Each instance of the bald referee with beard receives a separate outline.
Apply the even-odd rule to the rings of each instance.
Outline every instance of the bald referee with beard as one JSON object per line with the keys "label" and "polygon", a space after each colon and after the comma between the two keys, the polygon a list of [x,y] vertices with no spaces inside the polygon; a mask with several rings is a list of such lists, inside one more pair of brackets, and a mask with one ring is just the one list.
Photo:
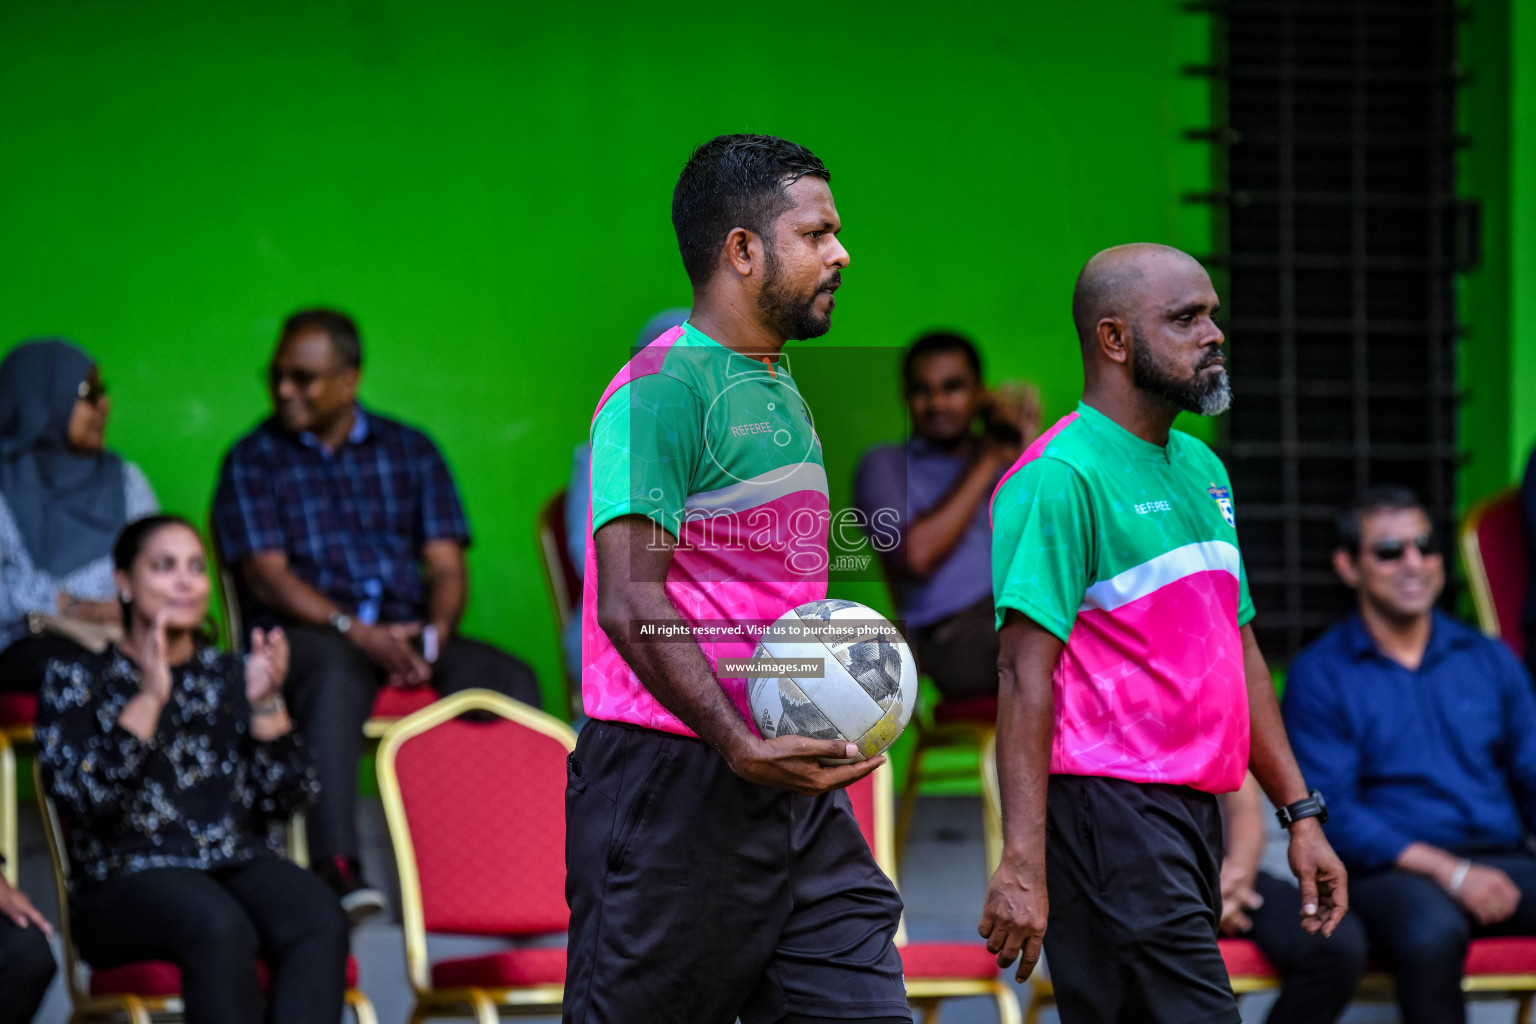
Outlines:
{"label": "bald referee with beard", "polygon": [[1345,871],[1321,831],[1327,807],[1302,779],[1281,724],[1270,676],[1249,624],[1253,617],[1225,466],[1205,444],[1171,426],[1179,411],[1215,416],[1228,408],[1231,394],[1214,317],[1220,303],[1205,269],[1186,253],[1161,245],[1131,244],[1099,252],[1080,271],[1072,303],[1086,375],[1082,402],[1027,449],[993,493],[993,578],[1000,647],[999,773],[1004,803],[1005,854],[988,892],[979,930],[1003,967],[1022,957],[1017,978],[1026,979],[1046,945],[1062,1019],[1069,1024],[1233,1024],[1241,1020],[1217,943],[1222,835],[1216,794],[1238,790],[1250,767],[1290,830],[1289,861],[1300,883],[1303,927],[1329,935],[1347,910]]}

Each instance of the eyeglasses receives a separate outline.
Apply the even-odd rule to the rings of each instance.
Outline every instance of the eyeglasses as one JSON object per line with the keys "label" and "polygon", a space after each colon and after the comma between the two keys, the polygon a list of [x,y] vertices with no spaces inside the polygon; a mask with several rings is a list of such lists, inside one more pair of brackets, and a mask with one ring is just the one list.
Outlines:
{"label": "eyeglasses", "polygon": [[1370,552],[1377,561],[1390,562],[1398,560],[1404,556],[1408,545],[1414,546],[1421,556],[1428,557],[1440,553],[1437,541],[1430,533],[1413,538],[1390,538],[1377,543],[1370,548]]}
{"label": "eyeglasses", "polygon": [[80,382],[77,391],[78,398],[86,401],[93,405],[99,405],[103,399],[107,396],[108,390],[104,382],[98,380],[94,382],[87,380]]}
{"label": "eyeglasses", "polygon": [[284,380],[291,381],[296,389],[303,391],[308,389],[319,381],[336,377],[346,373],[345,369],[321,372],[300,369],[286,371],[274,366],[266,370],[264,375],[267,383],[274,390],[280,387]]}

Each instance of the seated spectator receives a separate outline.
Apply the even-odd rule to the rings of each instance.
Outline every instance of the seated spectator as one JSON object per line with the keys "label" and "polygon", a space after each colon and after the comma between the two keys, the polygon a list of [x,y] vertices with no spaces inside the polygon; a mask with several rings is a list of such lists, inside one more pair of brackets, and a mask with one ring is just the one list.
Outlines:
{"label": "seated spectator", "polygon": [[1340,518],[1333,568],[1357,596],[1357,611],[1295,657],[1282,701],[1285,724],[1304,775],[1329,801],[1328,837],[1350,871],[1350,904],[1367,929],[1372,955],[1395,973],[1399,1006],[1406,1024],[1465,1020],[1460,982],[1468,941],[1482,935],[1536,935],[1536,861],[1526,839],[1536,828],[1536,698],[1529,675],[1507,647],[1434,607],[1444,585],[1443,557],[1422,504],[1412,492],[1395,486],[1371,489]]}
{"label": "seated spectator", "polygon": [[[57,803],[72,873],[72,935],[83,959],[97,969],[153,959],[179,965],[187,1024],[336,1024],[343,1005],[348,940],[346,918],[318,878],[281,857],[281,838],[270,829],[306,804],[316,788],[307,753],[292,727],[281,694],[289,653],[282,632],[254,633],[246,659],[220,652],[202,639],[210,588],[203,546],[191,523],[164,514],[139,520],[125,528],[113,551],[126,637],[105,651],[49,661],[36,726],[44,789]],[[264,1017],[257,958],[268,966],[271,978]]]}
{"label": "seated spectator", "polygon": [[119,631],[120,616],[112,580],[111,545],[126,522],[157,511],[156,499],[140,469],[104,448],[104,432],[111,405],[94,359],[73,344],[59,339],[21,343],[0,361],[0,692],[38,692],[49,657],[77,653],[80,643],[101,650]]}
{"label": "seated spectator", "polygon": [[1337,1020],[1354,996],[1367,962],[1367,938],[1358,916],[1346,914],[1330,937],[1305,931],[1297,913],[1301,897],[1296,883],[1261,870],[1266,843],[1266,813],[1272,811],[1251,772],[1238,792],[1221,797],[1226,829],[1225,854],[1221,866],[1222,914],[1219,925],[1221,935],[1251,939],[1282,976],[1283,990],[1266,1017],[1267,1024],[1328,1024]]}
{"label": "seated spectator", "polygon": [[[0,877],[0,1024],[29,1024],[36,1013],[56,972],[56,966],[48,940],[52,933],[51,925],[32,905],[26,896]],[[4,866],[4,858],[0,858],[0,867]]]}
{"label": "seated spectator", "polygon": [[310,861],[337,894],[354,922],[384,907],[383,895],[360,877],[356,784],[363,730],[381,686],[431,687],[443,694],[473,687],[495,690],[536,707],[540,701],[537,679],[527,665],[491,646],[457,635],[468,589],[464,550],[471,539],[459,497],[442,456],[425,434],[360,406],[356,399],[362,349],[354,322],[340,313],[317,309],[294,315],[285,323],[269,370],[274,415],[237,443],[225,458],[214,501],[214,524],[222,555],[238,569],[246,621],[258,626],[283,625],[294,655],[290,694],[298,726],[313,745],[322,791],[307,820]]}
{"label": "seated spectator", "polygon": [[[937,333],[920,337],[907,352],[902,369],[912,435],[904,444],[875,446],[862,457],[855,480],[855,503],[867,521],[866,530],[880,555],[917,662],[948,700],[990,696],[997,693],[998,644],[992,604],[989,501],[997,482],[1039,432],[1041,410],[1037,392],[1029,385],[1006,384],[990,393],[984,385],[980,355],[970,340],[955,334]],[[883,551],[880,537],[893,531],[900,539],[893,549]]]}
{"label": "seated spectator", "polygon": [[1532,450],[1521,484],[1521,497],[1526,528],[1527,560],[1527,587],[1524,620],[1525,656],[1528,669],[1536,675],[1536,449]]}

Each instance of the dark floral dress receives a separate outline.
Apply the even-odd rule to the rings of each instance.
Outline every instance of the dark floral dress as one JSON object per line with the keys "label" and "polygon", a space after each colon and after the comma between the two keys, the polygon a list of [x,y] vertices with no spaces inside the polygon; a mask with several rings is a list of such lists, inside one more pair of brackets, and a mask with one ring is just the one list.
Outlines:
{"label": "dark floral dress", "polygon": [[177,867],[210,870],[282,854],[282,839],[270,826],[305,808],[319,790],[314,771],[300,737],[293,730],[272,742],[255,741],[250,732],[243,660],[204,645],[186,663],[172,668],[172,696],[162,711],[155,736],[144,742],[116,722],[125,705],[140,691],[141,671],[114,645],[102,653],[50,661],[42,689],[35,726],[45,789],[54,800],[65,829],[74,885],[98,883],[152,868]]}

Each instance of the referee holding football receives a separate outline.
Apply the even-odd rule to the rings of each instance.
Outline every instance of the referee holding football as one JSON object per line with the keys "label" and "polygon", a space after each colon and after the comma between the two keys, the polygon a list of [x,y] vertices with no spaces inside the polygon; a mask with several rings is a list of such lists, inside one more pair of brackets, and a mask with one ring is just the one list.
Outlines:
{"label": "referee holding football", "polygon": [[[904,1024],[911,1021],[894,937],[903,905],[874,860],[842,788],[876,769],[882,757],[826,768],[817,759],[858,757],[853,743],[787,735],[765,740],[749,724],[744,680],[716,671],[721,659],[750,657],[757,627],[827,594],[828,493],[820,441],[781,352],[784,342],[826,333],[848,254],[837,238],[840,222],[824,164],[806,148],[771,136],[735,135],[713,139],[694,151],[673,192],[673,222],[695,297],[690,317],[640,350],[605,389],[592,424],[592,494],[583,611],[583,701],[589,719],[570,758],[567,794],[567,898],[571,910],[563,1010],[565,1024]],[[744,635],[718,640],[721,625]]]}
{"label": "referee holding football", "polygon": [[1347,908],[1345,871],[1321,831],[1327,807],[1303,782],[1284,733],[1268,670],[1249,625],[1253,617],[1225,467],[1206,445],[1171,426],[1180,410],[1216,416],[1231,403],[1213,285],[1198,261],[1166,245],[1136,244],[1107,249],[1091,258],[1078,276],[1072,307],[1084,363],[1085,385],[1081,404],[1033,443],[1000,483],[993,497],[993,577],[1000,641],[999,773],[1004,805],[1005,853],[988,891],[979,930],[1003,967],[1022,955],[1017,977],[1027,978],[1046,947],[1062,1019],[1069,1024],[1227,1024],[1241,1020],[1217,942],[1222,832],[1215,794],[1238,790],[1250,766],[1290,831],[1289,861],[1299,880],[1303,927],[1330,935]]}

